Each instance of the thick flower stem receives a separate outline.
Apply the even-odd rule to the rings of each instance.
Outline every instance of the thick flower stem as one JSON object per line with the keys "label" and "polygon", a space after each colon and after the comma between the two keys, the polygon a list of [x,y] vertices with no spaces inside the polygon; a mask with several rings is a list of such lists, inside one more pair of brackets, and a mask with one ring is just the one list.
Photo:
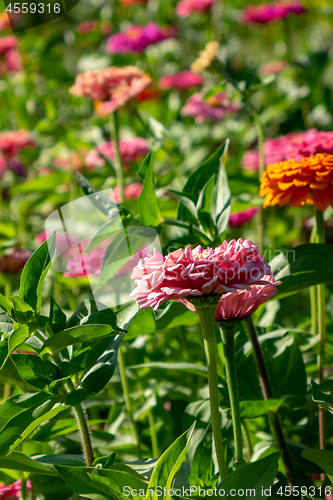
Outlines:
{"label": "thick flower stem", "polygon": [[119,127],[117,111],[114,111],[110,116],[110,123],[111,139],[113,140],[115,148],[114,163],[116,173],[117,183],[120,189],[120,202],[124,201],[124,185],[123,172],[122,161],[120,151],[119,131]]}
{"label": "thick flower stem", "polygon": [[[256,329],[251,316],[249,316],[246,321],[247,323],[249,336],[252,344],[255,361],[257,367],[261,389],[265,400],[269,400],[273,397],[263,355],[258,341]],[[292,463],[280,420],[278,413],[269,412],[268,415],[275,437],[278,447],[283,453],[282,457],[288,482],[291,487],[293,487],[297,485]]]}
{"label": "thick flower stem", "polygon": [[[317,359],[319,383],[322,383],[324,379],[324,358],[325,354],[326,332],[325,285],[322,284],[317,286],[318,312],[318,322],[319,344],[319,351]],[[325,229],[323,211],[319,210],[315,210],[316,224],[316,243],[325,243]],[[326,448],[326,432],[325,409],[319,406],[319,436],[320,446],[321,450]]]}
{"label": "thick flower stem", "polygon": [[223,480],[228,474],[224,453],[221,426],[221,417],[219,409],[218,374],[217,376],[217,357],[216,359],[217,346],[215,332],[215,313],[216,307],[196,307],[199,316],[203,335],[207,364],[210,401],[212,428],[215,447],[221,480]]}
{"label": "thick flower stem", "polygon": [[127,377],[126,373],[126,369],[124,353],[122,345],[121,345],[118,352],[118,358],[120,377],[123,391],[124,395],[126,408],[129,419],[130,419],[132,432],[134,437],[138,456],[140,459],[142,455],[140,438],[136,423],[133,416],[132,406],[131,403],[129,386]]}
{"label": "thick flower stem", "polygon": [[82,443],[87,466],[88,467],[93,467],[94,457],[89,430],[85,413],[81,405],[82,404],[78,404],[73,407],[76,417],[81,436]]}
{"label": "thick flower stem", "polygon": [[225,367],[231,410],[233,426],[236,458],[236,462],[243,462],[243,448],[242,435],[241,420],[239,400],[239,395],[237,379],[235,354],[234,341],[235,325],[224,322],[219,323],[223,343],[225,362]]}

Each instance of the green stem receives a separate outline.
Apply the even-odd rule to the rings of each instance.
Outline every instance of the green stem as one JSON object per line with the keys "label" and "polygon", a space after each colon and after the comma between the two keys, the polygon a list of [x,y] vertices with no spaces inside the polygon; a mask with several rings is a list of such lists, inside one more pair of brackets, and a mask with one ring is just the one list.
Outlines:
{"label": "green stem", "polygon": [[21,500],[26,500],[27,498],[27,481],[26,479],[22,479],[21,482]]}
{"label": "green stem", "polygon": [[90,433],[85,412],[81,404],[73,406],[81,436],[87,467],[93,467],[94,457],[93,450],[91,442]]}
{"label": "green stem", "polygon": [[217,361],[216,357],[217,347],[215,332],[215,313],[216,307],[201,307],[195,306],[199,316],[203,335],[207,364],[210,401],[212,428],[215,447],[219,469],[220,479],[224,479],[228,474],[224,453],[221,426],[221,417],[219,409],[218,374],[217,376]]}
{"label": "green stem", "polygon": [[120,189],[120,199],[121,203],[125,199],[124,194],[124,185],[123,172],[122,161],[120,152],[119,133],[119,127],[117,111],[114,111],[110,116],[110,124],[111,136],[115,146],[115,156],[114,161],[115,169],[116,173],[117,183]]}
{"label": "green stem", "polygon": [[246,445],[248,453],[248,459],[250,460],[252,456],[253,452],[253,448],[250,433],[246,422],[243,418],[242,420],[242,424],[244,436],[244,438]]}
{"label": "green stem", "polygon": [[159,449],[155,424],[154,417],[151,409],[148,413],[148,419],[150,430],[151,436],[152,448],[153,458],[159,458]]}
{"label": "green stem", "polygon": [[234,342],[235,324],[230,324],[226,322],[221,322],[219,325],[223,343],[225,362],[226,379],[227,381],[232,417],[234,438],[235,448],[236,462],[243,462],[243,448],[242,435],[241,420],[239,400],[239,395],[237,379],[236,366],[235,351]]}
{"label": "green stem", "polygon": [[318,316],[317,309],[317,287],[314,286],[310,288],[310,301],[311,321],[311,331],[312,335],[317,335]]}
{"label": "green stem", "polygon": [[[249,336],[252,344],[255,361],[258,371],[260,384],[265,401],[266,400],[272,399],[273,396],[263,356],[258,339],[256,329],[253,322],[252,316],[249,316],[246,320],[247,323]],[[283,453],[282,456],[286,472],[288,482],[291,487],[296,486],[297,484],[294,471],[287,444],[284,435],[280,419],[278,414],[273,412],[268,412],[268,417],[275,436],[276,441],[279,448]]]}
{"label": "green stem", "polygon": [[[319,351],[317,359],[319,383],[322,383],[324,379],[324,361],[326,337],[326,314],[325,291],[325,285],[323,284],[317,286],[318,312],[318,322],[319,344]],[[323,211],[315,209],[316,225],[316,242],[321,244],[325,243],[325,229]],[[319,407],[319,433],[320,449],[326,449],[326,433],[325,410],[323,407]]]}
{"label": "green stem", "polygon": [[137,454],[140,459],[142,455],[140,438],[136,423],[133,416],[132,406],[131,403],[129,385],[126,370],[125,360],[123,347],[121,344],[118,353],[118,358],[120,377],[124,396],[125,400],[126,410],[129,417],[131,423],[131,427],[137,449]]}
{"label": "green stem", "polygon": [[[262,125],[258,114],[256,110],[250,105],[249,106],[251,110],[257,133],[258,144],[259,158],[259,182],[265,170],[265,164],[264,141],[264,135]],[[263,207],[260,207],[259,221],[258,228],[258,246],[260,251],[263,252],[264,240],[263,242],[264,237],[265,219],[265,213]]]}

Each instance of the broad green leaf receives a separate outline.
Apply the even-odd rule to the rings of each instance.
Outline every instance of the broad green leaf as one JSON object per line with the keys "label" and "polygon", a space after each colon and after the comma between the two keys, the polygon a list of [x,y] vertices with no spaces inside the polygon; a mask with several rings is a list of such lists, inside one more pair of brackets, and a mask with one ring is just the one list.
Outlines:
{"label": "broad green leaf", "polygon": [[77,326],[63,330],[47,340],[44,344],[40,354],[41,354],[42,358],[49,355],[60,351],[66,347],[79,343],[91,342],[105,336],[117,333],[108,325],[88,324]]}
{"label": "broad green leaf", "polygon": [[282,452],[277,452],[256,462],[241,466],[224,479],[217,487],[218,491],[224,490],[224,497],[232,497],[233,495],[231,491],[233,489],[239,490],[243,489],[248,492],[248,496],[255,500],[267,498],[262,493],[262,488],[266,489],[272,486],[278,469],[278,461],[282,454]]}
{"label": "broad green leaf", "polygon": [[0,309],[2,309],[2,310],[10,315],[11,314],[12,306],[13,308],[11,301],[7,298],[4,295],[0,294]]}
{"label": "broad green leaf", "polygon": [[73,418],[64,418],[59,420],[47,422],[40,427],[36,432],[33,437],[34,441],[44,442],[48,442],[56,439],[61,436],[65,436],[69,434],[77,432],[77,421]]}
{"label": "broad green leaf", "polygon": [[85,194],[89,196],[89,199],[94,206],[101,212],[108,217],[110,210],[115,209],[115,203],[100,195],[97,191],[92,185],[81,173],[77,172],[77,177],[80,184]]}
{"label": "broad green leaf", "polygon": [[220,234],[224,232],[229,222],[231,199],[231,194],[228,183],[228,179],[225,167],[228,155],[229,139],[226,139],[225,146],[220,161],[219,167],[216,178],[216,182],[213,190],[211,208],[212,218],[217,228],[217,234]]}
{"label": "broad green leaf", "polygon": [[108,468],[114,465],[114,462],[116,457],[116,453],[114,452],[111,453],[111,454],[107,456],[103,456],[98,458],[94,460],[93,465],[93,467],[96,467],[96,465],[101,465],[103,469],[104,468]]}
{"label": "broad green leaf", "polygon": [[207,368],[204,366],[197,365],[193,363],[183,362],[178,363],[160,362],[151,362],[134,365],[127,367],[130,369],[144,369],[155,368],[159,370],[169,370],[182,371],[202,376],[207,377]]}
{"label": "broad green leaf", "polygon": [[151,163],[151,158],[152,154],[150,151],[144,159],[138,173],[139,177],[143,180],[146,178],[149,167]]}
{"label": "broad green leaf", "polygon": [[128,328],[128,332],[126,336],[126,339],[134,338],[139,335],[154,332],[160,330],[167,329],[182,325],[188,325],[198,323],[199,320],[198,315],[184,307],[183,304],[177,302],[173,302],[168,310],[160,319],[156,319],[152,310],[153,309],[141,309],[132,320]]}
{"label": "broad green leaf", "polygon": [[33,253],[27,262],[22,272],[20,282],[19,297],[27,303],[34,309],[41,305],[41,295],[43,282],[51,264],[51,260],[54,255],[56,247],[55,233],[53,233],[47,240],[43,242],[41,246]]}
{"label": "broad green leaf", "polygon": [[64,312],[62,311],[60,307],[53,298],[51,295],[50,300],[50,304],[49,321],[52,326],[52,329],[55,333],[66,326],[66,316]]}
{"label": "broad green leaf", "polygon": [[189,193],[184,192],[180,192],[172,190],[167,190],[176,197],[191,213],[195,220],[197,220],[198,216],[196,204],[197,202],[197,198]]}
{"label": "broad green leaf", "polygon": [[[143,497],[139,495],[140,491],[144,493],[147,487],[147,484],[140,475],[136,473],[127,466],[123,465],[116,465],[111,468],[106,469],[96,468],[70,467],[55,465],[56,468],[61,477],[65,480],[68,485],[76,494],[81,495],[92,500],[124,500],[124,492],[128,491],[129,495],[126,494],[125,498],[132,500],[138,500]],[[137,491],[137,495],[130,495],[132,489]]]}
{"label": "broad green leaf", "polygon": [[19,347],[23,343],[27,340],[30,335],[29,327],[26,325],[22,325],[15,330],[14,330],[8,339],[7,344],[7,355],[3,358],[4,353],[5,355],[5,347],[1,348],[1,343],[0,346],[0,369],[1,369],[11,353]]}
{"label": "broad green leaf", "polygon": [[102,355],[98,358],[96,362],[85,374],[80,383],[79,388],[88,391],[92,394],[97,394],[102,390],[112,377],[116,369],[118,349],[123,338],[123,335],[118,335],[112,339]]}
{"label": "broad green leaf", "polygon": [[333,396],[324,392],[321,390],[321,386],[312,380],[311,382],[312,386],[312,393],[313,391],[312,397],[313,401],[320,404],[323,407],[332,413],[333,413]]}
{"label": "broad green leaf", "polygon": [[[149,482],[148,488],[154,489],[158,486],[165,487],[167,491],[172,488],[174,479],[182,464],[186,458],[186,454],[189,443],[195,428],[195,423],[193,423],[191,427],[178,438],[174,442],[162,455],[155,466]],[[158,497],[156,493],[153,492],[148,496],[153,498]],[[169,500],[171,497],[167,494],[162,498]]]}
{"label": "broad green leaf", "polygon": [[161,216],[156,196],[154,186],[153,160],[150,158],[147,174],[145,178],[142,191],[139,197],[139,209],[140,217],[142,225],[156,228],[161,222]]}
{"label": "broad green leaf", "polygon": [[285,254],[277,255],[272,262],[274,268],[280,267],[279,272],[275,275],[276,280],[281,280],[282,282],[278,287],[278,293],[273,299],[279,299],[318,284],[333,284],[333,247],[327,244],[321,244],[311,243],[298,246],[291,249]]}
{"label": "broad green leaf", "polygon": [[56,379],[58,369],[55,365],[47,361],[43,361],[40,357],[33,354],[29,355],[25,354],[12,354],[11,358],[15,365],[23,381],[39,389],[43,389]]}
{"label": "broad green leaf", "polygon": [[11,318],[5,313],[0,313],[0,333],[9,333],[12,331],[13,327],[13,322]]}
{"label": "broad green leaf", "polygon": [[333,452],[331,451],[319,449],[308,449],[302,452],[302,456],[306,459],[314,463],[320,467],[326,473],[330,480],[333,485]]}
{"label": "broad green leaf", "polygon": [[20,394],[12,396],[4,402],[0,408],[0,458],[4,457],[15,443],[22,438],[27,428],[41,416],[48,412],[56,402],[57,397],[43,392],[28,394]]}
{"label": "broad green leaf", "polygon": [[13,304],[13,310],[12,314],[16,320],[17,321],[22,324],[29,323],[33,318],[35,314],[35,312],[33,308],[27,303],[19,297],[15,296],[11,296],[10,299]]}
{"label": "broad green leaf", "polygon": [[[207,183],[212,176],[217,174],[220,166],[220,158],[223,153],[224,145],[221,145],[214,153],[191,174],[184,187],[183,192],[190,194],[198,198],[201,190],[203,186]],[[193,218],[189,211],[184,205],[180,204],[178,211],[178,220],[193,222]]]}
{"label": "broad green leaf", "polygon": [[23,453],[14,451],[8,455],[0,460],[0,469],[9,469],[13,470],[26,472],[30,473],[39,474],[56,475],[56,471],[52,468],[42,464],[26,455]]}
{"label": "broad green leaf", "polygon": [[112,329],[118,332],[123,331],[117,327],[117,318],[114,312],[103,304],[92,300],[85,300],[81,302],[73,314],[69,319],[66,324],[67,329],[72,327],[86,324],[97,324],[110,325]]}
{"label": "broad green leaf", "polygon": [[276,412],[280,406],[284,403],[284,399],[272,399],[264,401],[241,401],[240,406],[241,418],[256,418],[263,415],[269,411]]}

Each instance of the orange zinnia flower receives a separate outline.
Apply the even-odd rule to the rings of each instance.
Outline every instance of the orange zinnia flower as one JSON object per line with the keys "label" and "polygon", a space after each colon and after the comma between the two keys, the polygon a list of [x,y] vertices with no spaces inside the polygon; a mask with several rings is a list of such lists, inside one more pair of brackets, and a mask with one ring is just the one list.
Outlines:
{"label": "orange zinnia flower", "polygon": [[286,205],[302,207],[306,203],[314,206],[316,210],[325,210],[329,205],[333,206],[333,155],[325,153],[319,153],[310,157],[305,157],[298,161],[293,159],[273,164],[267,166],[261,180],[260,196],[265,197],[264,208],[278,204],[280,206]]}

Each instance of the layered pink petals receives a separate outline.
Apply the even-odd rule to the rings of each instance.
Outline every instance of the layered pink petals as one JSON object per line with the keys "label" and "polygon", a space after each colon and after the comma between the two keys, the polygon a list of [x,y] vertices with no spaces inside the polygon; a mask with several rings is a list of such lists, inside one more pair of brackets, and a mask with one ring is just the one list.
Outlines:
{"label": "layered pink petals", "polygon": [[189,116],[196,119],[194,120],[199,124],[208,121],[220,121],[225,117],[227,113],[236,113],[240,108],[237,104],[230,102],[230,101],[227,95],[221,92],[205,100],[204,98],[205,94],[203,91],[192,95],[187,101],[181,111],[182,116]]}
{"label": "layered pink petals", "polygon": [[175,36],[176,32],[174,27],[161,27],[155,23],[150,23],[145,27],[134,25],[131,26],[123,32],[112,35],[108,40],[107,45],[107,51],[113,54],[142,53],[146,47],[156,43]]}
{"label": "layered pink petals", "polygon": [[[124,164],[129,164],[147,155],[150,150],[147,142],[144,138],[138,137],[127,140],[121,140],[119,146],[121,158]],[[113,142],[108,142],[93,149],[88,153],[85,159],[85,162],[88,168],[102,167],[105,163],[105,159],[98,153],[100,153],[113,163],[115,155],[115,147]]]}
{"label": "layered pink petals", "polygon": [[218,304],[216,312],[216,321],[220,321],[241,320],[253,314],[258,308],[262,304],[274,296],[275,296],[278,290],[276,285],[281,282],[274,282],[274,275],[265,275],[263,279],[264,284],[253,285],[250,290],[240,290],[235,293],[228,293],[222,296]]}
{"label": "layered pink petals", "polygon": [[171,299],[179,301],[186,298],[223,294],[227,292],[234,292],[239,289],[245,289],[250,290],[250,285],[257,283],[265,275],[271,275],[270,268],[256,246],[249,240],[239,239],[224,243],[215,249],[209,248],[204,250],[199,246],[193,249],[189,247],[179,249],[164,257],[155,250],[153,255],[142,260],[134,270],[132,276],[136,283],[137,287],[131,294],[142,308],[154,307],[155,310],[164,302]]}
{"label": "layered pink petals", "polygon": [[[4,485],[0,485],[0,499],[3,500],[13,500],[17,499],[21,497],[21,480],[19,480],[8,486]],[[28,480],[26,484],[26,491],[28,492],[32,489],[32,485],[30,481]]]}
{"label": "layered pink petals", "polygon": [[242,22],[245,24],[267,24],[288,17],[292,14],[296,14],[299,15],[305,13],[306,10],[304,6],[301,2],[293,0],[280,0],[275,2],[249,6],[244,9],[242,13]]}
{"label": "layered pink petals", "polygon": [[68,91],[75,96],[85,96],[95,101],[96,112],[101,116],[105,116],[113,112],[123,106],[130,100],[145,90],[152,82],[151,78],[146,74],[134,66],[129,66],[125,67],[110,67],[103,70],[88,71],[77,76],[74,84]]}
{"label": "layered pink petals", "polygon": [[179,17],[187,17],[191,14],[195,12],[201,13],[208,11],[216,0],[180,0],[176,7],[176,12]]}
{"label": "layered pink petals", "polygon": [[[317,131],[316,129],[287,134],[276,139],[269,139],[264,142],[265,163],[268,165],[291,159],[301,160],[303,157],[312,156],[318,153],[324,153],[333,154],[333,132]],[[259,154],[257,150],[249,150],[244,155],[242,159],[242,168],[253,171],[259,171]]]}
{"label": "layered pink petals", "polygon": [[160,78],[159,82],[159,86],[164,90],[169,90],[174,89],[182,91],[185,91],[191,88],[201,86],[203,83],[203,79],[201,75],[194,73],[190,71],[183,71],[175,74],[166,75]]}

